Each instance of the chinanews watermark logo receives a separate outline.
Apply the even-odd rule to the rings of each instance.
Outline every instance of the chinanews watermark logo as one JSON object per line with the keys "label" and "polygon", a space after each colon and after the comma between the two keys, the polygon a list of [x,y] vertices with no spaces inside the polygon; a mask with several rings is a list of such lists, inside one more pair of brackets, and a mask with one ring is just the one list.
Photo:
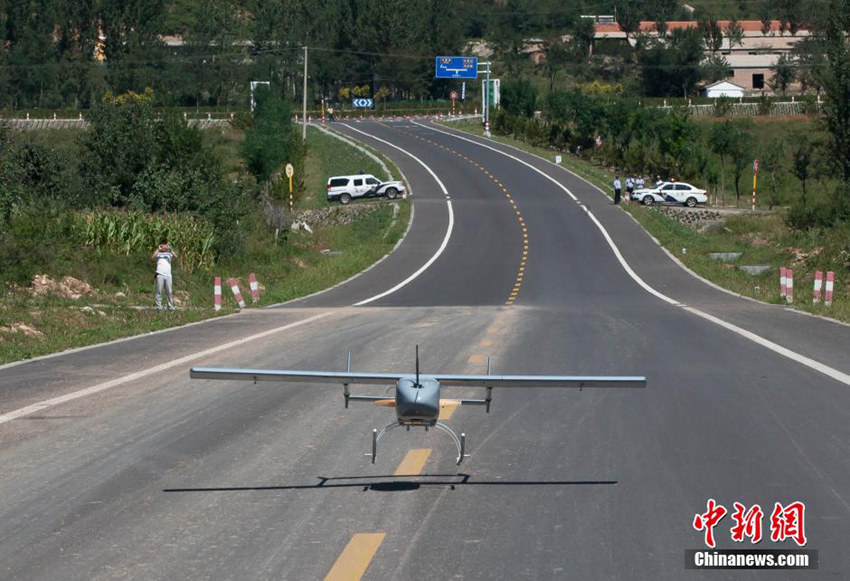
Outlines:
{"label": "chinanews watermark logo", "polygon": [[[799,500],[786,505],[776,502],[769,516],[769,540],[773,543],[792,541],[800,548],[780,549],[716,549],[715,527],[722,531],[721,521],[730,513],[727,508],[711,498],[707,500],[705,513],[695,513],[692,525],[695,530],[702,533],[703,541],[708,549],[685,550],[685,569],[818,569],[818,550],[804,549],[808,542],[805,525],[805,504]],[[728,529],[732,541],[740,544],[757,545],[768,535],[763,529],[765,513],[759,504],[748,506],[734,501],[730,520],[735,524]]]}

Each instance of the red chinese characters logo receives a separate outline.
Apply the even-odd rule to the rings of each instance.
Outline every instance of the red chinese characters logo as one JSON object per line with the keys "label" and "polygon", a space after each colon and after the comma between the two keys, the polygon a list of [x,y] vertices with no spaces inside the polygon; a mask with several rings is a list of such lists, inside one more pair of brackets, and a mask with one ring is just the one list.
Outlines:
{"label": "red chinese characters logo", "polygon": [[731,530],[732,541],[743,542],[745,537],[751,538],[751,543],[756,544],[760,542],[762,538],[762,524],[763,512],[761,508],[758,504],[753,505],[748,511],[742,503],[736,502],[734,504],[735,512],[731,515],[736,524]]}
{"label": "red chinese characters logo", "polygon": [[[784,506],[776,502],[770,517],[770,541],[781,542],[791,538],[801,548],[808,543],[805,530],[805,506],[803,502],[797,501]],[[755,504],[748,508],[740,502],[733,502],[734,511],[731,516],[735,524],[730,530],[733,542],[743,543],[749,537],[751,544],[757,544],[762,540],[763,534],[762,522],[765,515],[760,505]],[[711,548],[716,548],[714,528],[725,516],[728,512],[725,506],[716,503],[715,499],[708,499],[706,512],[695,514],[693,522],[694,529],[704,533],[704,543]]]}
{"label": "red chinese characters logo", "polygon": [[780,503],[776,503],[770,518],[771,522],[771,541],[776,542],[781,542],[788,538],[793,539],[798,546],[804,546],[808,543],[805,533],[805,505],[801,502],[797,501],[783,507]]}
{"label": "red chinese characters logo", "polygon": [[694,515],[693,527],[698,531],[704,531],[704,541],[707,546],[714,548],[715,544],[713,529],[727,513],[727,509],[721,505],[717,505],[714,499],[709,499],[707,503],[707,509],[706,513]]}

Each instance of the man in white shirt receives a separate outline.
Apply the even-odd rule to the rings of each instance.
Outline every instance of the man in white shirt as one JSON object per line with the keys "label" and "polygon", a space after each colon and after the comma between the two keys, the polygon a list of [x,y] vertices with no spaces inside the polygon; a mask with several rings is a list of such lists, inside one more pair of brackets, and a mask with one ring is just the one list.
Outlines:
{"label": "man in white shirt", "polygon": [[175,309],[172,296],[172,282],[171,261],[178,256],[167,242],[159,245],[156,251],[153,253],[152,258],[156,263],[155,288],[155,304],[157,311],[163,310],[162,301],[162,291],[165,290],[168,308],[169,310],[174,311]]}
{"label": "man in white shirt", "polygon": [[621,176],[617,175],[613,183],[614,189],[614,205],[619,204],[621,197],[621,193],[622,191],[620,177]]}

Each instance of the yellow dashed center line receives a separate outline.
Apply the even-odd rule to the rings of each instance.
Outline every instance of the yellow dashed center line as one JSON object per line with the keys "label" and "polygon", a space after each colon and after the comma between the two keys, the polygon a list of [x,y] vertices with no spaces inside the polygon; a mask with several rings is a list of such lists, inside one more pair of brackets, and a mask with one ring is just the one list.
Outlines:
{"label": "yellow dashed center line", "polygon": [[481,354],[474,354],[469,357],[468,362],[469,363],[473,364],[477,364],[481,363],[485,360],[485,356]]}
{"label": "yellow dashed center line", "polygon": [[[502,182],[493,175],[483,166],[469,157],[443,145],[421,137],[417,135],[403,131],[401,132],[412,136],[417,139],[441,148],[454,154],[470,163],[487,175],[490,179],[505,195],[515,213],[522,228],[524,243],[523,256],[521,262],[514,289],[506,302],[507,305],[513,304],[516,299],[518,290],[522,283],[524,267],[528,256],[528,240],[527,229],[519,209]],[[472,358],[478,356],[474,356],[469,359],[472,363]]]}
{"label": "yellow dashed center line", "polygon": [[[420,474],[431,453],[432,449],[410,449],[407,453],[403,460],[394,473],[395,476],[415,476]],[[442,418],[442,403],[441,406],[440,420]]]}
{"label": "yellow dashed center line", "polygon": [[358,533],[353,536],[323,581],[357,581],[361,579],[387,533]]}
{"label": "yellow dashed center line", "polygon": [[441,421],[445,421],[451,418],[454,413],[461,403],[457,400],[441,400],[440,406],[440,410],[438,418]]}

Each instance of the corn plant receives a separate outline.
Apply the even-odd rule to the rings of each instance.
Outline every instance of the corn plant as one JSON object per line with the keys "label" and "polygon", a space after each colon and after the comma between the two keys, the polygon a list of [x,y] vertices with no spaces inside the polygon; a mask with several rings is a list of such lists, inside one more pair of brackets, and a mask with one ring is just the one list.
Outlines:
{"label": "corn plant", "polygon": [[191,214],[152,215],[134,211],[128,212],[105,210],[96,210],[76,214],[73,228],[85,241],[86,245],[95,249],[98,253],[111,252],[128,255],[140,252],[150,252],[163,240],[168,240],[178,253],[178,262],[188,273],[198,268],[208,268],[214,265],[214,251],[215,236],[212,226],[201,218]]}

